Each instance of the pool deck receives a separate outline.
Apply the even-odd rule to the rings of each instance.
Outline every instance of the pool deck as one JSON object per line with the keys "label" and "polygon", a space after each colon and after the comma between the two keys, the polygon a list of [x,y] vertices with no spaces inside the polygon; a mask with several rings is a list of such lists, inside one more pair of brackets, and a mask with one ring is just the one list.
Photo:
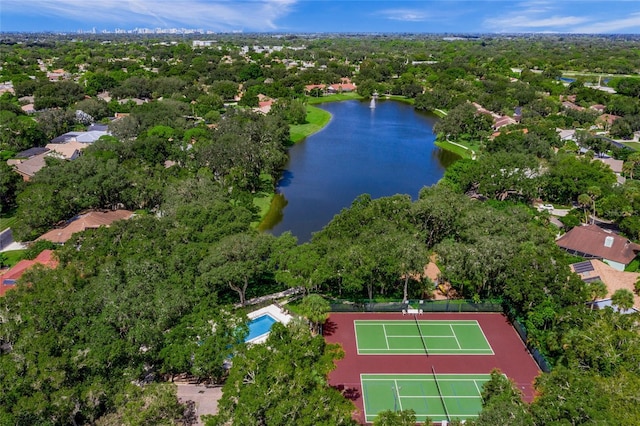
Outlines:
{"label": "pool deck", "polygon": [[[273,304],[249,313],[248,312],[247,317],[251,320],[257,318],[265,314],[270,316],[277,321],[282,323],[286,325],[292,320],[292,316],[286,313],[279,307]],[[245,343],[252,344],[263,343],[268,338],[269,332],[248,341]]]}

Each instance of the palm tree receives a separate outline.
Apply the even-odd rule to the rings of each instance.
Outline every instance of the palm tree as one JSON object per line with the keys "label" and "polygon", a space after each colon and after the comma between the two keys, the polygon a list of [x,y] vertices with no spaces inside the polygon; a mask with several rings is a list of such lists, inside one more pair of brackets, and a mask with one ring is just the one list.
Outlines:
{"label": "palm tree", "polygon": [[592,223],[594,223],[596,214],[596,205],[595,201],[602,193],[600,187],[596,186],[592,186],[587,189],[587,193],[590,197],[592,201],[593,212],[592,215]]}
{"label": "palm tree", "polygon": [[635,169],[639,164],[640,166],[640,152],[636,152],[634,153],[629,155],[626,162],[623,165],[623,171],[628,174],[630,179],[634,179],[634,173]]}
{"label": "palm tree", "polygon": [[591,309],[593,309],[595,305],[595,301],[599,299],[603,299],[608,294],[608,289],[605,283],[600,280],[596,280],[589,283],[587,288],[591,297]]}
{"label": "palm tree", "polygon": [[587,212],[589,207],[590,207],[591,202],[591,198],[588,194],[584,193],[586,194],[580,194],[578,197],[577,201],[579,205],[583,208],[584,214],[585,215],[584,222],[587,223],[588,221],[588,216]]}
{"label": "palm tree", "polygon": [[626,289],[617,289],[613,294],[611,299],[612,305],[617,307],[618,312],[627,311],[633,307],[634,301],[634,297],[632,292]]}
{"label": "palm tree", "polygon": [[310,294],[304,298],[303,298],[299,306],[301,312],[308,320],[310,324],[312,332],[321,334],[323,325],[327,320],[330,309],[330,303],[319,294]]}

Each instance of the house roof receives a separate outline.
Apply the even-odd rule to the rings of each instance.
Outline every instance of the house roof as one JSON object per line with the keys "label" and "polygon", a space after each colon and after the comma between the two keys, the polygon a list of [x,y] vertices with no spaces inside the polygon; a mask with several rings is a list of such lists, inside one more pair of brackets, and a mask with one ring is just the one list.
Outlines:
{"label": "house roof", "polygon": [[[621,289],[626,289],[634,293],[634,308],[640,311],[640,296],[635,294],[634,287],[635,283],[640,276],[640,273],[619,271],[599,260],[595,259],[570,265],[571,270],[579,275],[583,281],[588,282],[598,279],[604,283],[607,287],[607,295],[602,300],[610,300],[614,292]],[[578,271],[585,270],[582,272]]]}
{"label": "house roof", "polygon": [[93,130],[92,131],[82,132],[68,132],[55,138],[50,141],[52,143],[64,143],[74,141],[85,143],[92,143],[96,141],[101,137],[109,134],[107,131]]}
{"label": "house roof", "polygon": [[13,267],[7,271],[0,277],[1,281],[0,286],[0,296],[4,296],[7,290],[14,288],[16,282],[24,273],[28,269],[37,264],[41,264],[47,267],[54,268],[58,266],[58,260],[53,255],[53,250],[43,250],[34,260],[21,260]]}
{"label": "house roof", "polygon": [[555,241],[559,247],[569,251],[573,251],[587,254],[588,256],[610,260],[627,265],[636,257],[636,252],[640,250],[640,245],[633,243],[626,238],[605,230],[595,225],[576,226],[575,227]]}
{"label": "house roof", "polygon": [[495,120],[493,128],[497,129],[509,125],[517,123],[515,122],[517,121],[508,116],[503,116]]}
{"label": "house roof", "polygon": [[575,104],[573,102],[569,101],[566,101],[562,102],[563,107],[569,109],[581,111],[585,109],[585,108]]}
{"label": "house roof", "polygon": [[575,139],[575,133],[576,133],[575,129],[555,129],[558,133],[561,140],[574,139]]}
{"label": "house roof", "polygon": [[88,131],[102,131],[107,132],[108,130],[108,124],[96,124],[94,123],[88,127]]}
{"label": "house roof", "polygon": [[622,160],[618,160],[611,158],[599,158],[598,156],[597,160],[602,162],[610,167],[614,173],[622,173],[624,161]]}
{"label": "house roof", "polygon": [[46,166],[45,158],[47,154],[47,152],[40,154],[23,161],[15,162],[13,165],[16,171],[20,174],[26,179],[27,179],[33,176],[41,169]]}
{"label": "house roof", "polygon": [[50,151],[48,155],[55,155],[55,152],[65,159],[73,159],[81,151],[86,148],[87,144],[79,142],[71,142],[56,144],[52,143],[45,145]]}
{"label": "house roof", "polygon": [[42,154],[50,150],[48,149],[50,148],[42,147],[33,147],[26,150],[20,152],[15,155],[16,158],[30,158],[37,155]]}
{"label": "house roof", "polygon": [[107,227],[117,220],[125,220],[129,219],[133,216],[133,212],[126,210],[116,210],[103,212],[99,211],[94,211],[81,215],[75,217],[69,221],[65,227],[51,230],[37,238],[37,240],[47,240],[54,243],[63,244],[70,239],[73,234],[89,229],[94,229],[103,226]]}
{"label": "house roof", "polygon": [[611,124],[620,117],[612,114],[601,114],[596,120],[596,122],[605,122],[609,124]]}

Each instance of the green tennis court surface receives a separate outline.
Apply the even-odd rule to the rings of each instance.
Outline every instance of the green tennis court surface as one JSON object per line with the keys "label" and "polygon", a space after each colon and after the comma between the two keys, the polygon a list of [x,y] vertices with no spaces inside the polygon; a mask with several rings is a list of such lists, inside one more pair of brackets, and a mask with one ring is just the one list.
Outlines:
{"label": "green tennis court surface", "polygon": [[415,410],[417,422],[424,422],[428,416],[434,423],[446,420],[475,418],[482,409],[482,403],[481,392],[483,384],[491,379],[489,374],[361,374],[361,380],[366,422],[373,422],[379,413],[386,410],[392,410],[397,411],[411,409]]}
{"label": "green tennis court surface", "polygon": [[391,354],[406,355],[414,354],[427,355],[493,355],[494,353],[477,321],[472,320],[355,320],[354,323],[358,354],[363,355],[387,355]]}

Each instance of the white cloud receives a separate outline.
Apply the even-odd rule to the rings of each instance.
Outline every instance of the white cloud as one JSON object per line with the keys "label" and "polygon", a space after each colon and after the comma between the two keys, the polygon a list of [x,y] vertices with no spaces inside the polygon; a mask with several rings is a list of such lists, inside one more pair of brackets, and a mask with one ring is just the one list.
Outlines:
{"label": "white cloud", "polygon": [[571,32],[578,33],[611,33],[622,32],[627,29],[632,29],[636,32],[640,31],[640,12],[635,13],[631,13],[627,18],[617,19],[606,21],[593,22],[583,26],[574,27]]}
{"label": "white cloud", "polygon": [[413,9],[387,9],[376,12],[376,15],[380,15],[387,19],[392,20],[400,21],[417,22],[425,21],[429,18],[429,14],[423,10]]}
{"label": "white cloud", "polygon": [[55,16],[85,22],[89,25],[101,24],[114,25],[118,24],[123,25],[158,26],[162,27],[173,26],[210,29],[220,31],[242,28],[259,31],[276,29],[278,19],[287,15],[295,4],[297,0],[250,0],[246,1],[192,0],[105,0],[96,1],[81,0],[3,0],[3,11],[25,14],[37,14],[43,16]]}
{"label": "white cloud", "polygon": [[588,22],[589,18],[574,16],[555,16],[540,18],[533,18],[527,15],[510,15],[500,18],[486,19],[485,24],[499,31],[511,31],[515,32],[522,31],[529,31],[535,29],[558,30],[567,29],[567,27]]}

